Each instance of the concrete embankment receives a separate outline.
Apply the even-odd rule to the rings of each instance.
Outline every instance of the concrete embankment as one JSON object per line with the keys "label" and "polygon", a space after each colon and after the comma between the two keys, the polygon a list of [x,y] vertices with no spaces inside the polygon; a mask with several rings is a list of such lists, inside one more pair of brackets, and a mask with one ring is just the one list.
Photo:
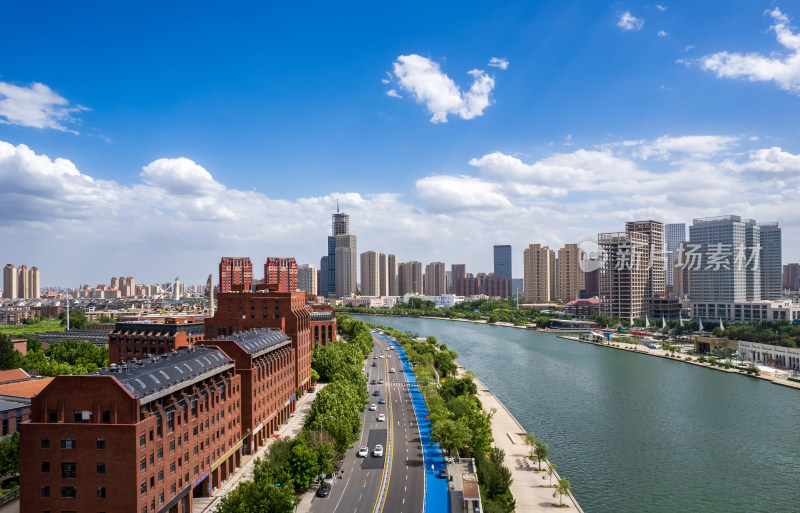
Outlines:
{"label": "concrete embankment", "polygon": [[708,363],[699,362],[696,357],[691,356],[691,361],[685,359],[688,355],[681,353],[677,356],[672,356],[668,351],[661,349],[656,349],[644,348],[640,345],[612,341],[612,345],[586,340],[582,340],[577,337],[560,335],[559,338],[590,344],[607,348],[632,352],[639,354],[653,356],[711,369],[717,371],[752,377],[756,379],[761,379],[779,385],[800,390],[800,383],[784,378],[782,373],[770,373],[762,371],[758,376],[741,372],[735,368],[727,369],[723,367],[713,366]]}
{"label": "concrete embankment", "polygon": [[[547,471],[549,463],[543,461],[541,465],[542,471],[538,470],[539,464],[529,459],[530,449],[525,443],[525,430],[505,406],[491,394],[488,388],[476,378],[474,381],[478,390],[477,394],[486,412],[495,411],[491,421],[494,441],[494,446],[503,450],[505,454],[505,466],[511,470],[513,482],[510,488],[516,502],[515,513],[533,513],[550,510],[561,501],[549,483],[556,483],[560,477],[553,469],[552,480]],[[563,504],[584,513],[572,493],[563,497]],[[460,364],[458,368],[459,376],[464,374],[465,370]]]}

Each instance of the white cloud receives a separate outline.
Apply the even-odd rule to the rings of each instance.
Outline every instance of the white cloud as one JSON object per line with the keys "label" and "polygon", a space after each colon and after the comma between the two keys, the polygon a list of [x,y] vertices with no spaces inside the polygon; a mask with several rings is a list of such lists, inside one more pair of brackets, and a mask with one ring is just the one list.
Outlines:
{"label": "white cloud", "polygon": [[494,67],[501,68],[499,69],[505,70],[508,68],[509,64],[508,60],[504,58],[492,57],[487,65]]}
{"label": "white cloud", "polygon": [[644,20],[636,17],[631,14],[630,11],[624,11],[620,16],[616,24],[616,26],[626,31],[639,30],[643,27]]}
{"label": "white cloud", "polygon": [[800,173],[800,156],[783,151],[780,147],[773,147],[766,149],[759,149],[749,154],[749,161],[735,167],[740,170],[747,170],[765,173]]}
{"label": "white cloud", "polygon": [[454,114],[466,120],[481,116],[483,112],[492,102],[489,96],[494,86],[494,79],[483,71],[475,69],[467,73],[475,79],[469,90],[462,92],[452,79],[442,72],[438,63],[416,54],[399,56],[393,66],[394,76],[403,90],[409,92],[418,103],[424,103],[432,116],[431,123],[447,123],[447,114]]}
{"label": "white cloud", "polygon": [[73,123],[77,121],[71,114],[87,109],[81,106],[70,106],[68,100],[53,91],[45,84],[34,82],[28,87],[18,86],[5,82],[0,82],[0,123],[39,128],[46,128],[77,133],[61,123]]}
{"label": "white cloud", "polygon": [[650,157],[665,158],[671,154],[677,152],[690,154],[695,157],[707,157],[729,149],[731,145],[739,140],[739,137],[714,135],[702,136],[687,136],[673,137],[664,135],[660,137],[651,143],[646,143],[642,144],[635,156],[645,160]]}
{"label": "white cloud", "polygon": [[662,30],[659,30],[657,34],[658,37],[666,37],[668,35],[666,31]]}
{"label": "white cloud", "polygon": [[700,59],[700,64],[703,70],[714,72],[718,78],[744,78],[751,81],[773,81],[782,89],[800,95],[800,35],[792,32],[789,17],[776,8],[768,13],[773,18],[774,24],[769,28],[775,32],[778,43],[789,51],[784,55],[774,54],[767,56],[755,53],[730,53],[726,51],[718,52]]}
{"label": "white cloud", "polygon": [[511,206],[510,201],[504,196],[494,190],[496,186],[491,183],[467,176],[460,175],[458,176],[431,176],[417,180],[415,186],[417,193],[427,204],[429,209],[438,212],[456,212],[465,210],[484,209],[504,209]]}
{"label": "white cloud", "polygon": [[402,98],[402,97],[396,90],[392,89],[389,89],[391,90],[386,91],[386,95],[391,97],[398,98]]}
{"label": "white cloud", "polygon": [[657,4],[656,7],[656,9],[662,12],[666,11],[667,9],[667,7],[662,5]]}

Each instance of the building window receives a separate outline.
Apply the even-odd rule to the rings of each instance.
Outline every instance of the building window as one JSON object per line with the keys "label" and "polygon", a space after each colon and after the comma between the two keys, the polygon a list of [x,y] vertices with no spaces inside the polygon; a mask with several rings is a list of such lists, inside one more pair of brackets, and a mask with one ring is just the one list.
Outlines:
{"label": "building window", "polygon": [[171,495],[175,495],[176,493],[176,485],[173,483],[170,488]]}
{"label": "building window", "polygon": [[50,443],[49,438],[45,437],[42,437],[41,440],[41,448],[46,449],[50,447]]}
{"label": "building window", "polygon": [[48,486],[43,486],[41,490],[41,496],[44,497],[50,497],[50,487]]}
{"label": "building window", "polygon": [[140,446],[144,446],[146,443],[146,435],[147,434],[144,433],[140,434],[139,443]]}
{"label": "building window", "polygon": [[105,448],[105,439],[103,438],[97,438],[96,441],[96,448],[99,450],[104,450]]}
{"label": "building window", "polygon": [[157,457],[160,461],[163,457],[163,448],[159,448],[157,451]]}
{"label": "building window", "polygon": [[97,474],[105,474],[106,472],[105,463],[103,462],[99,463],[97,463]]}
{"label": "building window", "polygon": [[169,446],[170,452],[174,452],[175,450],[175,442],[173,439],[171,442],[170,440]]}
{"label": "building window", "polygon": [[163,492],[159,494],[158,500],[159,504],[163,504],[164,502],[164,496]]}
{"label": "building window", "polygon": [[140,470],[145,470],[146,468],[146,458],[142,458],[140,461]]}
{"label": "building window", "polygon": [[61,448],[64,449],[75,449],[76,447],[76,440],[77,439],[73,438],[62,437],[61,440]]}
{"label": "building window", "polygon": [[77,495],[77,491],[76,487],[62,487],[61,490],[61,494],[62,498],[75,498]]}
{"label": "building window", "polygon": [[142,495],[146,494],[147,489],[147,485],[146,482],[142,482],[140,485],[140,494],[142,494]]}
{"label": "building window", "polygon": [[102,422],[105,423],[110,423],[111,421],[111,415],[110,411],[106,410],[102,412]]}
{"label": "building window", "polygon": [[170,465],[170,472],[173,473],[175,472],[175,462],[171,462]]}
{"label": "building window", "polygon": [[164,481],[163,480],[163,470],[159,471],[157,477],[158,475],[158,482]]}
{"label": "building window", "polygon": [[77,471],[76,467],[76,463],[72,462],[62,462],[61,467],[62,465],[62,478],[75,478]]}
{"label": "building window", "polygon": [[44,473],[49,473],[50,471],[50,462],[42,462],[41,465],[41,471]]}
{"label": "building window", "polygon": [[49,422],[58,422],[57,413],[57,411],[55,410],[50,410],[49,413]]}
{"label": "building window", "polygon": [[97,487],[97,498],[106,498],[106,491],[105,487]]}
{"label": "building window", "polygon": [[149,462],[151,466],[154,465],[154,453],[151,453],[149,457]]}

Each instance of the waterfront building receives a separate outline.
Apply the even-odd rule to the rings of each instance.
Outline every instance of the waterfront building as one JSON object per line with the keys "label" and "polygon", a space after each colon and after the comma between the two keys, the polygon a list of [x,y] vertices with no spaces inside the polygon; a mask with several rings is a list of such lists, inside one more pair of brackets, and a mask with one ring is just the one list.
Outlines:
{"label": "waterfront building", "polygon": [[512,277],[512,249],[510,245],[494,245],[494,266],[493,273],[495,277],[499,277],[506,278],[510,284]]}
{"label": "waterfront building", "polygon": [[411,261],[409,262],[400,263],[398,267],[398,274],[400,282],[399,292],[398,295],[413,294],[423,294],[422,271],[422,263],[418,261]]}
{"label": "waterfront building", "polygon": [[336,245],[334,253],[335,265],[335,297],[346,297],[357,294],[357,257],[356,236],[347,234],[335,235],[335,243]]}
{"label": "waterfront building", "polygon": [[21,488],[20,511],[110,511],[145,512],[192,511],[193,497],[207,497],[227,479],[241,463],[241,378],[235,373],[233,360],[217,348],[193,347],[119,366],[113,365],[90,375],[59,375],[32,400],[31,419],[21,426],[20,449],[20,480],[26,484]]}
{"label": "waterfront building", "polygon": [[381,282],[387,283],[387,276],[382,279],[381,272],[381,254],[375,251],[368,251],[360,254],[361,275],[360,288],[362,296],[376,296],[387,295],[381,293]]}
{"label": "waterfront building", "polygon": [[[341,275],[346,277],[347,283],[341,286],[337,286],[337,271],[336,250],[340,247],[345,247],[350,248],[350,241],[352,245],[353,252],[355,252],[355,235],[351,242],[350,239],[342,239],[339,243],[337,237],[349,235],[349,215],[339,211],[337,200],[337,209],[336,213],[332,214],[331,234],[328,238],[327,283],[327,292],[325,295],[329,297],[343,297],[337,293],[343,290],[350,290],[352,293],[356,293],[355,281],[357,280],[356,271],[351,268],[357,266],[355,253],[351,255],[343,255],[347,260],[344,265],[347,269]],[[352,277],[352,290],[350,288]]]}
{"label": "waterfront building", "polygon": [[666,246],[665,259],[666,283],[667,287],[674,286],[674,264],[678,254],[678,250],[681,243],[686,241],[686,223],[673,223],[664,225],[664,230]]}
{"label": "waterfront building", "polygon": [[659,296],[664,295],[666,291],[666,277],[665,262],[663,253],[664,249],[664,225],[658,221],[649,220],[645,221],[626,222],[626,232],[631,233],[635,232],[644,234],[646,236],[647,252],[642,263],[646,275],[644,293],[648,299]]}
{"label": "waterfront building", "polygon": [[741,302],[761,299],[761,280],[759,248],[761,240],[759,227],[754,220],[743,219],[739,216],[730,215],[718,217],[695,219],[690,229],[690,240],[685,253],[680,256],[679,265],[689,268],[691,285],[690,296],[691,302]]}
{"label": "waterfront building", "polygon": [[800,263],[791,263],[783,265],[782,278],[782,289],[789,291],[796,291],[800,290]]}
{"label": "waterfront building", "polygon": [[[388,284],[386,288],[386,296],[391,296],[395,297],[400,295],[399,272],[397,256],[394,254],[386,254],[386,267],[387,265],[386,275]],[[383,284],[381,288],[382,292],[384,289]],[[381,276],[383,276],[383,272],[381,272]]]}
{"label": "waterfront building", "polygon": [[[673,287],[672,291],[674,295],[680,298],[685,298],[689,296],[691,288],[691,272],[688,267],[681,265],[675,265],[675,261],[673,261],[672,270],[673,268]],[[688,242],[682,242],[679,246],[677,252],[682,255],[688,251]]]}
{"label": "waterfront building", "polygon": [[310,316],[310,323],[309,321],[313,344],[328,345],[337,338],[337,322],[335,313],[330,305],[315,303],[309,303],[306,306]]}
{"label": "waterfront building", "polygon": [[585,275],[581,261],[582,256],[577,244],[567,244],[558,250],[557,273],[558,279],[557,284],[558,292],[557,297],[562,301],[569,302],[579,297],[580,293],[585,287]]}
{"label": "waterfront building", "polygon": [[759,321],[782,321],[795,322],[800,320],[800,303],[788,299],[774,301],[768,300],[746,301],[691,301],[691,313],[693,318],[698,318],[709,322],[720,321],[740,322]]}
{"label": "waterfront building", "polygon": [[267,284],[277,285],[278,292],[293,292],[298,290],[298,267],[295,258],[282,258],[268,257],[264,267],[264,283]]}
{"label": "waterfront building", "polygon": [[441,296],[447,293],[446,281],[445,266],[444,262],[431,262],[425,267],[424,286],[424,294],[428,296]]}
{"label": "waterfront building", "polygon": [[[219,267],[219,293],[227,293],[236,290],[248,290],[252,287],[253,281],[253,274],[252,263],[249,257],[222,257]],[[121,288],[125,286],[122,283],[125,278],[120,278]],[[123,292],[124,296],[130,295]]]}
{"label": "waterfront building", "polygon": [[599,298],[592,297],[594,298],[579,298],[573,300],[565,304],[564,312],[573,316],[583,318],[592,317],[599,311]]}
{"label": "waterfront building", "polygon": [[760,247],[760,263],[761,299],[772,300],[776,300],[782,298],[782,236],[781,229],[776,221],[772,223],[763,223],[759,224]]}
{"label": "waterfront building", "polygon": [[297,289],[305,292],[311,295],[318,295],[318,271],[316,267],[310,264],[303,264],[298,267],[298,282]]}
{"label": "waterfront building", "polygon": [[545,303],[554,301],[556,294],[556,260],[555,253],[546,246],[539,244],[531,244],[523,252],[524,270],[524,300],[528,303]]}

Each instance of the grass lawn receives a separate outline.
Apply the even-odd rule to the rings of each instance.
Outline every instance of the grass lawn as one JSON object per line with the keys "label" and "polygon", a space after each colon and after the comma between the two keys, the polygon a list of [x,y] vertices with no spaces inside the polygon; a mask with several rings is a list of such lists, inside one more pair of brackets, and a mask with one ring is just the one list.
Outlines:
{"label": "grass lawn", "polygon": [[60,320],[44,320],[38,323],[30,325],[0,325],[0,334],[3,334],[13,336],[27,336],[36,333],[59,331],[64,331],[64,326],[61,325]]}

